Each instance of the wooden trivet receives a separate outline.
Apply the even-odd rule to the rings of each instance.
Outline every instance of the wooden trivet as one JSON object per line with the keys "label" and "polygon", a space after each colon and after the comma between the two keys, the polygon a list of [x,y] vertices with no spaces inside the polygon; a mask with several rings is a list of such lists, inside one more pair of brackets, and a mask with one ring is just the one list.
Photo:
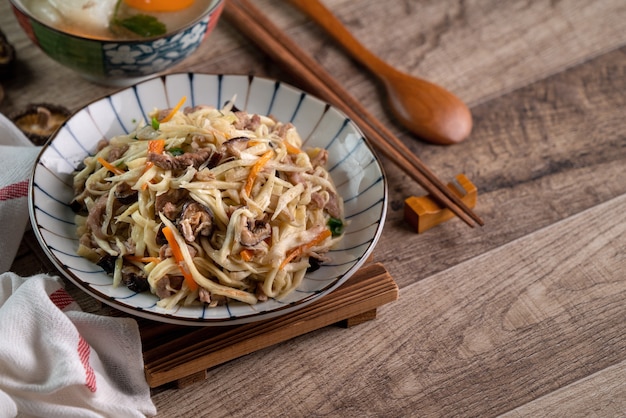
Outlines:
{"label": "wooden trivet", "polygon": [[203,327],[174,325],[142,320],[138,321],[141,334],[146,378],[151,388],[174,382],[180,387],[207,379],[207,369],[245,355],[329,325],[336,324],[349,327],[375,318],[377,308],[398,298],[398,287],[382,264],[377,263],[364,266],[353,275],[344,285],[317,301],[297,311],[274,318],[252,323],[232,326],[211,326]]}

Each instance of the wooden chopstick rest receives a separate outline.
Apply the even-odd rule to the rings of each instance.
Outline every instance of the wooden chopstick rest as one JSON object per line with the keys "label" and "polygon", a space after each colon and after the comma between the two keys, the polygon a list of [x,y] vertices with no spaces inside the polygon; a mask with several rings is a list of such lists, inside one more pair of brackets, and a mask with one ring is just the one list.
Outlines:
{"label": "wooden chopstick rest", "polygon": [[[429,195],[423,196],[412,196],[405,199],[404,212],[405,220],[415,228],[416,232],[422,233],[454,217],[454,213],[447,208],[441,205]],[[477,201],[477,187],[463,174],[459,174],[446,186],[455,194],[470,208],[474,208]]]}

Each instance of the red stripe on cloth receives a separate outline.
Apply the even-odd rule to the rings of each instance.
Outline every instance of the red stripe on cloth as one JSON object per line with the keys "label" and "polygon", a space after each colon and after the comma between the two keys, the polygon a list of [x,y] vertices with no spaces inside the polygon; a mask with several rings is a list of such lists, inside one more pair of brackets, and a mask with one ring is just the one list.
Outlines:
{"label": "red stripe on cloth", "polygon": [[11,184],[5,187],[0,189],[0,201],[3,201],[23,197],[27,196],[28,190],[29,180],[24,180],[24,181],[16,183]]}
{"label": "red stripe on cloth", "polygon": [[54,292],[49,296],[51,300],[55,305],[55,306],[61,310],[65,309],[69,305],[74,302],[74,299],[69,295],[65,289],[61,288]]}
{"label": "red stripe on cloth", "polygon": [[90,352],[91,349],[89,345],[83,337],[79,335],[78,350],[78,354],[81,362],[85,370],[86,375],[86,379],[85,384],[91,392],[96,392],[96,376],[94,371],[89,362]]}

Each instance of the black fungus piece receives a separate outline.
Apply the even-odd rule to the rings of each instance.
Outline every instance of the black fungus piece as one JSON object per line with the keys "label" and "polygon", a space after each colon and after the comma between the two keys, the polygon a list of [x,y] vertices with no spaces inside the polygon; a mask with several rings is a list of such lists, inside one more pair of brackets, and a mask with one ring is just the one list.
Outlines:
{"label": "black fungus piece", "polygon": [[160,246],[168,244],[168,242],[163,232],[163,228],[166,227],[162,224],[161,224],[155,238],[156,244]]}
{"label": "black fungus piece", "polygon": [[88,214],[88,210],[84,202],[81,202],[75,199],[73,199],[69,204],[69,206],[72,210],[75,213],[82,216],[87,216]]}
{"label": "black fungus piece", "polygon": [[139,293],[144,292],[149,290],[149,285],[148,281],[145,277],[133,275],[129,281],[126,284],[129,290]]}
{"label": "black fungus piece", "polygon": [[115,269],[116,258],[110,255],[105,255],[98,261],[97,265],[101,267],[108,274],[113,274]]}
{"label": "black fungus piece", "polygon": [[213,152],[210,156],[205,163],[208,168],[210,169],[216,167],[221,163],[223,156],[224,155],[220,152]]}
{"label": "black fungus piece", "polygon": [[140,293],[149,290],[149,285],[148,281],[146,277],[140,269],[133,265],[125,265],[122,269],[122,282],[132,291]]}
{"label": "black fungus piece", "polygon": [[321,261],[318,259],[314,257],[309,257],[309,262],[310,266],[306,269],[308,273],[313,272],[319,269],[321,265]]}

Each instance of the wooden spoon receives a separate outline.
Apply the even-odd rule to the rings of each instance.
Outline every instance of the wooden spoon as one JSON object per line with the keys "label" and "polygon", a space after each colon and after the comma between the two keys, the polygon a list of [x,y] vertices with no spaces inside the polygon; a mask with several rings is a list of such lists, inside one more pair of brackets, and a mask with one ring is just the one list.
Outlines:
{"label": "wooden spoon", "polygon": [[371,71],[385,86],[390,107],[397,119],[408,129],[423,139],[432,143],[449,145],[461,142],[469,136],[472,128],[472,116],[466,105],[458,98],[448,91],[437,85],[402,72],[389,65],[360,44],[338,19],[318,0],[288,0],[315,21],[340,43],[353,57]]}

